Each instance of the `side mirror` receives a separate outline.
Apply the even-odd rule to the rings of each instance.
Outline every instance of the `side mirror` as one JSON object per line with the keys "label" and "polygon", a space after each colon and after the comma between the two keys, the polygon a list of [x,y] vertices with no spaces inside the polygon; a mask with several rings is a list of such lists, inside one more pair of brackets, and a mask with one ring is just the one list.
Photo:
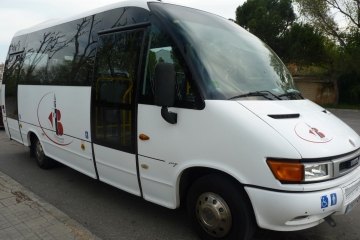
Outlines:
{"label": "side mirror", "polygon": [[162,107],[161,112],[162,117],[169,123],[173,124],[177,123],[177,113],[169,112],[167,108],[173,106],[175,98],[175,72],[173,64],[162,62],[156,65],[154,78],[155,82],[155,105]]}

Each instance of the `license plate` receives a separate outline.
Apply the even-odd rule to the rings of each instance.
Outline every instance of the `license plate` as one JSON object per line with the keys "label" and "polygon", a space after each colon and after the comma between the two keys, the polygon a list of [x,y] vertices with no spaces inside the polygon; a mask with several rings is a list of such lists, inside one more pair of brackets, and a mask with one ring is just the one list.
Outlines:
{"label": "license plate", "polygon": [[360,200],[360,196],[357,197],[357,198],[352,201],[352,202],[347,205],[346,209],[345,214],[348,214],[359,201]]}

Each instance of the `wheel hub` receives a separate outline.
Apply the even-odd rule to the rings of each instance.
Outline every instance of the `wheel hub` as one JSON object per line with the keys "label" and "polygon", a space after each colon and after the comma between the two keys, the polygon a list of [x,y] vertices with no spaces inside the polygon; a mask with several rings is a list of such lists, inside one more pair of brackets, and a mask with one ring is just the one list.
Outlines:
{"label": "wheel hub", "polygon": [[201,225],[211,236],[216,237],[223,237],[228,234],[231,228],[232,224],[232,219],[230,210],[228,206],[224,200],[218,195],[214,193],[207,192],[203,194],[198,198],[196,207],[196,211],[197,217]]}
{"label": "wheel hub", "polygon": [[36,146],[36,153],[37,159],[40,163],[43,162],[44,158],[44,155],[42,147],[40,141],[37,141]]}

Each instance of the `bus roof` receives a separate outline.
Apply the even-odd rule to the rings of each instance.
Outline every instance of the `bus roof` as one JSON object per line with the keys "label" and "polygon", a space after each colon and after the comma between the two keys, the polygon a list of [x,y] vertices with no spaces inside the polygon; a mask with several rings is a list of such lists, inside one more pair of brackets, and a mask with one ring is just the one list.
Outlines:
{"label": "bus roof", "polygon": [[91,10],[78,14],[68,17],[60,19],[56,19],[48,20],[39,24],[30,27],[25,29],[20,30],[15,33],[14,37],[20,36],[26,34],[51,27],[82,18],[103,12],[114,9],[124,7],[138,7],[143,8],[149,10],[147,3],[150,2],[158,2],[160,1],[146,0],[125,0],[123,1],[119,1],[119,2],[104,6]]}

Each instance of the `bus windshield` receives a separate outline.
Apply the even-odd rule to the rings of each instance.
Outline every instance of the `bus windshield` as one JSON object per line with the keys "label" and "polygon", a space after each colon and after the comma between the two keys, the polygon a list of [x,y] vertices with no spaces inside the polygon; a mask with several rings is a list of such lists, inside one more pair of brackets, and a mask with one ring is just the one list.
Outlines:
{"label": "bus windshield", "polygon": [[[217,100],[236,99],[235,96],[248,97],[256,96],[260,99],[266,100],[267,99],[300,99],[302,98],[293,80],[291,75],[285,66],[277,56],[266,44],[250,33],[231,21],[213,14],[194,9],[169,4],[155,3],[150,4],[151,11],[164,22],[187,60],[205,99]],[[267,96],[264,98],[259,96]]]}

